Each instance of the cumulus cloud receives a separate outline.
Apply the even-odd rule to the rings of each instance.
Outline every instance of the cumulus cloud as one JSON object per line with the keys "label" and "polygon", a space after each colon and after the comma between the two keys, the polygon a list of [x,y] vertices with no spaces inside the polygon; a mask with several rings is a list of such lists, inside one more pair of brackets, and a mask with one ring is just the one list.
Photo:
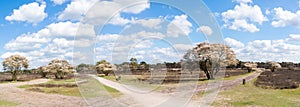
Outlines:
{"label": "cumulus cloud", "polygon": [[234,48],[243,48],[244,46],[245,45],[241,42],[237,40],[236,40],[228,37],[224,39],[225,43],[230,46]]}
{"label": "cumulus cloud", "polygon": [[132,6],[124,9],[122,12],[129,13],[137,14],[145,10],[146,9],[150,8],[150,3],[144,2],[144,3]]}
{"label": "cumulus cloud", "polygon": [[213,31],[212,30],[209,26],[200,26],[197,30],[198,32],[202,32],[204,35],[208,36],[212,35]]}
{"label": "cumulus cloud", "polygon": [[163,21],[164,20],[157,18],[159,19],[146,19],[134,20],[133,23],[142,25],[143,26],[148,28],[159,29],[162,27],[161,24]]}
{"label": "cumulus cloud", "polygon": [[60,5],[68,1],[69,0],[50,0],[56,5]]}
{"label": "cumulus cloud", "polygon": [[56,36],[69,37],[74,37],[74,36],[78,37],[83,36],[85,37],[90,36],[88,37],[93,36],[95,36],[94,26],[88,24],[84,24],[80,23],[79,22],[75,23],[68,21],[64,22],[52,23],[45,28],[49,29],[50,32],[52,36]]}
{"label": "cumulus cloud", "polygon": [[298,11],[294,13],[290,11],[286,10],[282,9],[284,8],[279,7],[278,8],[274,8],[273,10],[275,13],[274,18],[271,24],[275,27],[281,27],[290,26],[294,26],[300,28],[300,10],[298,10]]}
{"label": "cumulus cloud", "polygon": [[[145,0],[140,1],[136,0],[119,0],[109,1],[89,0],[74,0],[69,4],[68,4],[66,8],[61,13],[58,17],[59,20],[69,20],[76,21],[84,19],[83,21],[87,23],[96,25],[98,24],[102,24],[106,22],[108,18],[112,17],[112,19],[108,22],[109,24],[118,25],[124,25],[130,22],[130,20],[121,17],[119,11],[124,8],[125,9],[120,12],[137,14],[141,12],[150,7],[150,4]],[[141,4],[126,8],[125,7],[135,2],[142,2],[145,4]],[[111,16],[113,12],[114,14],[115,12],[115,16]]]}
{"label": "cumulus cloud", "polygon": [[252,3],[254,1],[250,0],[232,0],[237,2],[240,3]]}
{"label": "cumulus cloud", "polygon": [[188,16],[183,14],[182,15],[176,16],[174,18],[170,23],[167,28],[167,35],[171,37],[178,37],[180,35],[189,35],[191,33],[192,29],[191,30],[192,24],[192,23],[187,20]]}
{"label": "cumulus cloud", "polygon": [[240,59],[244,61],[279,61],[296,62],[300,62],[300,58],[295,57],[295,56],[299,56],[300,54],[298,51],[300,50],[299,38],[300,36],[296,34],[291,34],[288,38],[275,40],[257,40],[251,41],[245,44],[242,43],[234,39],[230,38],[225,38],[225,42],[234,49],[238,59]]}
{"label": "cumulus cloud", "polygon": [[46,4],[47,3],[43,2],[40,4],[36,2],[32,2],[34,3],[25,4],[21,6],[17,9],[14,9],[12,14],[10,16],[6,16],[5,19],[9,21],[21,21],[30,23],[34,24],[38,24],[37,23],[42,21],[48,16],[47,13],[45,13]]}
{"label": "cumulus cloud", "polygon": [[255,32],[259,31],[259,30],[256,25],[257,24],[262,25],[263,22],[268,21],[267,17],[264,16],[262,12],[260,7],[257,5],[252,6],[252,5],[244,3],[243,1],[247,2],[252,0],[237,0],[240,1],[240,4],[235,6],[234,9],[230,10],[227,11],[222,13],[222,18],[225,23],[223,26],[233,30],[253,32]]}

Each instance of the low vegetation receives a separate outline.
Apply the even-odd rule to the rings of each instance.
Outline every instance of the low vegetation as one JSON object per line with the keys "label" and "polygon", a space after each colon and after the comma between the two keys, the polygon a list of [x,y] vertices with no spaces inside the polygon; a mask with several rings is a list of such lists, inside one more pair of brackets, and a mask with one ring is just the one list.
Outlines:
{"label": "low vegetation", "polygon": [[46,83],[39,84],[33,85],[25,85],[19,86],[19,88],[23,88],[30,91],[41,92],[45,93],[58,94],[70,96],[81,96],[81,95],[76,84],[75,83],[75,79],[67,79],[65,80],[51,80]]}
{"label": "low vegetation", "polygon": [[263,88],[282,89],[289,89],[298,88],[300,83],[300,70],[295,70],[281,69],[274,72],[270,71],[266,71],[262,73],[261,74],[257,79],[257,82],[256,80],[255,85]]}
{"label": "low vegetation", "polygon": [[220,94],[216,97],[220,99],[215,100],[214,104],[213,105],[217,107],[222,106],[246,107],[253,107],[257,106],[270,107],[299,107],[300,105],[300,99],[299,101],[300,95],[300,88],[296,89],[280,90],[266,89],[258,87],[257,88],[254,84],[254,80],[245,85],[241,85],[234,87],[230,90],[219,93]]}
{"label": "low vegetation", "polygon": [[11,107],[19,105],[18,104],[14,102],[7,101],[3,100],[0,100],[0,107]]}

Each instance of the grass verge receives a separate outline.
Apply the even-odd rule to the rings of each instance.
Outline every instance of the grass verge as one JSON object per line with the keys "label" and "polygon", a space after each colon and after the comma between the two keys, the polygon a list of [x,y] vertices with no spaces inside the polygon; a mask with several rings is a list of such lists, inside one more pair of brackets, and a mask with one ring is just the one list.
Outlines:
{"label": "grass verge", "polygon": [[18,104],[14,102],[7,101],[3,100],[0,100],[0,107],[11,107],[19,105]]}
{"label": "grass verge", "polygon": [[299,107],[300,105],[300,89],[288,89],[282,90],[276,89],[278,90],[270,89],[265,89],[258,87],[254,86],[253,82],[256,80],[252,80],[252,81],[245,85],[241,85],[234,87],[230,90],[219,93],[218,97],[219,97],[220,100],[216,100],[213,105],[217,107],[220,106],[226,106],[241,107],[239,106],[245,107],[253,106],[274,107]]}

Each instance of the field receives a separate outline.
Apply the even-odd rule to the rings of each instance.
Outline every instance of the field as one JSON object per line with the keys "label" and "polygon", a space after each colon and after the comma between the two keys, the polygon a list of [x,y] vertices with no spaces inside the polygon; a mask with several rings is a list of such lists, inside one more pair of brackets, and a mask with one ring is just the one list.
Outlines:
{"label": "field", "polygon": [[283,89],[291,89],[298,88],[300,83],[300,70],[292,70],[282,69],[274,72],[268,71],[264,72],[260,75],[255,83],[255,85],[263,88]]}
{"label": "field", "polygon": [[270,89],[266,89],[258,87],[257,88],[254,84],[254,80],[245,85],[241,85],[234,87],[230,90],[219,93],[219,94],[213,105],[217,107],[221,106],[246,107],[252,107],[256,106],[261,107],[259,106],[266,107],[299,107],[300,105],[300,89],[290,89],[282,90],[276,89],[278,90]]}

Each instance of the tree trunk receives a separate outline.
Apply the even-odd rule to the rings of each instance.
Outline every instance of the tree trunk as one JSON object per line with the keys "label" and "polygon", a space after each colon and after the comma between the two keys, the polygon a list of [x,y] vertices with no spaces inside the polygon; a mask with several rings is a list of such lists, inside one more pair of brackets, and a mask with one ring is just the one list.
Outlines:
{"label": "tree trunk", "polygon": [[275,68],[272,67],[271,70],[273,73],[275,70]]}
{"label": "tree trunk", "polygon": [[12,72],[12,81],[17,81],[17,71],[16,70]]}
{"label": "tree trunk", "polygon": [[252,69],[251,68],[247,68],[248,72],[249,73],[250,73]]}
{"label": "tree trunk", "polygon": [[209,72],[207,70],[206,75],[207,79],[210,80],[211,78],[211,76]]}

